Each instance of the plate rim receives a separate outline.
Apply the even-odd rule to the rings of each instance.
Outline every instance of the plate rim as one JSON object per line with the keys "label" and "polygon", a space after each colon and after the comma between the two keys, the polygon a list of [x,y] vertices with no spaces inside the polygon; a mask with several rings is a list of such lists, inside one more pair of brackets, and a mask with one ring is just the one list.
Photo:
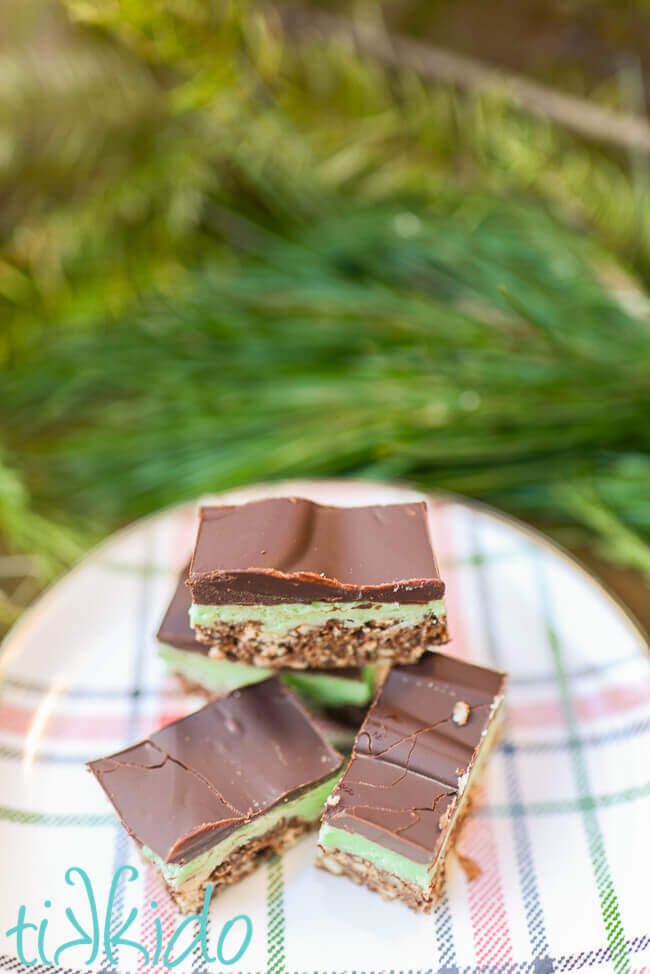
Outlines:
{"label": "plate rim", "polygon": [[0,643],[0,692],[7,668],[8,652],[12,644],[56,596],[58,586],[85,567],[87,562],[95,559],[118,538],[126,537],[156,518],[200,503],[203,498],[217,498],[227,494],[250,489],[276,488],[281,485],[350,484],[359,487],[378,486],[420,493],[426,498],[441,499],[467,507],[513,527],[569,564],[592,583],[600,595],[608,601],[634,633],[646,657],[650,661],[650,636],[627,604],[617,595],[608,589],[602,580],[577,557],[541,530],[513,515],[482,501],[442,488],[427,490],[407,481],[393,480],[388,481],[346,477],[331,477],[309,478],[299,477],[260,481],[235,486],[216,492],[206,492],[192,499],[172,503],[133,520],[112,532],[91,547],[59,577],[49,584],[21,614],[7,632]]}

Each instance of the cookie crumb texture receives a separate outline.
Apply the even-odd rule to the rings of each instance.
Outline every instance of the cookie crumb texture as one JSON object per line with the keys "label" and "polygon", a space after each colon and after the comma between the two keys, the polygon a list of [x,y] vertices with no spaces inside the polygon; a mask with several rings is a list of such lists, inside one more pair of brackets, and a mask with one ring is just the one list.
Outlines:
{"label": "cookie crumb texture", "polygon": [[349,667],[373,663],[415,662],[430,648],[448,642],[447,618],[430,613],[416,624],[406,625],[398,620],[380,620],[368,622],[356,629],[332,619],[318,629],[299,626],[281,635],[264,631],[261,624],[254,620],[244,623],[219,623],[209,627],[195,625],[196,639],[210,647],[210,656],[261,666],[305,669],[310,668]]}
{"label": "cookie crumb texture", "polygon": [[322,852],[316,860],[316,865],[332,874],[345,876],[354,882],[380,894],[385,901],[398,900],[404,902],[412,911],[428,913],[439,896],[445,870],[440,869],[435,883],[426,889],[416,883],[410,883],[378,867],[359,856],[340,850],[327,850],[327,852]]}

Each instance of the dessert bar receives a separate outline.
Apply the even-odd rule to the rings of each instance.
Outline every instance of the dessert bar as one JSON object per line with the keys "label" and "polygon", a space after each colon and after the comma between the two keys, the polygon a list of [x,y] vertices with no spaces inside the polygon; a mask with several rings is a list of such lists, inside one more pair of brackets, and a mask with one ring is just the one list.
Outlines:
{"label": "dessert bar", "polygon": [[317,864],[335,874],[343,875],[379,893],[386,899],[400,899],[416,911],[429,912],[443,878],[446,858],[453,846],[461,822],[470,805],[471,794],[497,736],[501,717],[505,675],[436,652],[409,666],[398,665],[390,671],[359,732],[347,768],[326,804],[319,836],[320,853]]}
{"label": "dessert bar", "polygon": [[186,912],[200,910],[208,882],[217,894],[224,885],[236,883],[255,869],[263,859],[290,846],[306,831],[317,826],[324,802],[337,779],[342,758],[329,746],[291,691],[276,678],[240,689],[157,731],[147,739],[116,754],[90,762],[89,767],[111,801],[125,829],[137,843],[143,856],[157,867],[177,905]]}
{"label": "dessert bar", "polygon": [[190,619],[198,640],[211,647],[211,655],[264,667],[305,669],[358,666],[370,663],[414,662],[428,649],[448,640],[443,582],[440,578],[428,531],[425,505],[417,502],[382,506],[350,508],[326,506],[298,498],[272,498],[236,506],[205,507],[200,510],[200,523],[188,579],[192,600]]}

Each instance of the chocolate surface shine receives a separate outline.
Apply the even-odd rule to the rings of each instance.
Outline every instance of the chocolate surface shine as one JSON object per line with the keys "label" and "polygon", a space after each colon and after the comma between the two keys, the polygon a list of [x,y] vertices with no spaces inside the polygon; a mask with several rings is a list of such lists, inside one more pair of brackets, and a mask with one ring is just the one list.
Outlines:
{"label": "chocolate surface shine", "polygon": [[161,729],[142,742],[109,757],[90,762],[89,766],[115,807],[126,830],[141,845],[146,845],[166,862],[183,863],[216,844],[251,819],[292,798],[337,771],[342,757],[327,744],[288,689],[276,678],[238,690]]}
{"label": "chocolate surface shine", "polygon": [[272,498],[237,506],[201,508],[199,531],[190,570],[189,582],[194,602],[201,604],[238,603],[274,604],[280,602],[351,601],[424,603],[444,596],[444,585],[439,576],[428,533],[425,504],[415,503],[353,508],[330,507],[300,498]]}
{"label": "chocolate surface shine", "polygon": [[[436,653],[426,655],[416,664],[392,668],[358,735],[350,762],[325,811],[323,822],[359,834],[386,848],[425,865],[434,859],[443,834],[440,824],[446,811],[459,795],[458,779],[472,766],[495,697],[503,692],[505,678],[502,674]],[[451,718],[454,705],[460,700],[470,706],[467,721],[462,727]]]}

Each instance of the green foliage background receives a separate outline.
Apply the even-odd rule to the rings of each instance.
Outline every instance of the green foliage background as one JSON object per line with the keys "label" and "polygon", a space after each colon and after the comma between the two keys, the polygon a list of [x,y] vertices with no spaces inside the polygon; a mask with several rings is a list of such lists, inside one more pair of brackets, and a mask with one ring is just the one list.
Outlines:
{"label": "green foliage background", "polygon": [[[650,574],[650,334],[644,286],[650,276],[650,208],[644,160],[619,157],[525,116],[494,97],[464,97],[444,86],[425,85],[407,70],[387,73],[339,41],[289,41],[276,15],[204,0],[69,0],[66,9],[51,0],[11,1],[0,119],[0,232],[1,380],[0,532],[7,549],[32,555],[35,578],[50,577],[111,528],[160,505],[259,478],[323,474],[397,478],[463,492],[546,522],[556,534],[594,544],[611,558]],[[9,622],[29,592],[8,578],[0,615]]]}

